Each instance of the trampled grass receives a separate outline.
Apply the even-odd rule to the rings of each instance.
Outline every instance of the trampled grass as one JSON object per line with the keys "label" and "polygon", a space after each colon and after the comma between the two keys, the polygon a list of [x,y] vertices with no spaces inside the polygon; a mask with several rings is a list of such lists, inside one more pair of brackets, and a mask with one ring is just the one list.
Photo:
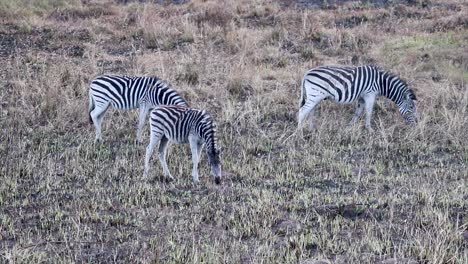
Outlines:
{"label": "trampled grass", "polygon": [[[455,0],[436,0],[385,6],[354,3],[307,9],[298,1],[195,1],[179,5],[116,1],[74,1],[36,5],[24,1],[0,3],[0,77],[0,261],[10,263],[116,262],[295,263],[313,263],[317,260],[333,263],[468,263],[467,197],[468,119],[466,2]],[[223,154],[223,182],[219,187],[210,180],[206,156],[200,163],[201,184],[191,183],[191,161],[188,146],[172,146],[168,156],[169,167],[176,180],[170,183],[161,182],[162,169],[155,157],[151,178],[143,179],[143,160],[149,132],[144,132],[145,144],[134,144],[138,112],[121,112],[110,110],[104,119],[103,143],[94,145],[94,127],[87,122],[88,82],[101,73],[156,75],[170,82],[194,107],[206,109],[216,117]],[[350,128],[345,127],[353,114],[355,105],[341,106],[326,101],[320,104],[315,114],[315,130],[302,132],[286,140],[295,130],[301,79],[306,70],[322,64],[361,64],[372,63],[402,76],[417,93],[420,122],[413,128],[406,126],[394,106],[381,99],[376,104],[372,122],[375,132],[371,134],[364,130],[362,121]]]}

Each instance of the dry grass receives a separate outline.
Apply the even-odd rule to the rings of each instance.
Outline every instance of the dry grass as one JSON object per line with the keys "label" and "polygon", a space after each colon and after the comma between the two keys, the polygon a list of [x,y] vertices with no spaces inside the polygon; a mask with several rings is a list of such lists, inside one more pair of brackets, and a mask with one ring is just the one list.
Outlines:
{"label": "dry grass", "polygon": [[[308,9],[294,1],[194,1],[180,5],[141,4],[137,1],[125,4],[120,1],[26,1],[3,1],[0,5],[0,131],[0,262],[23,263],[50,262],[115,262],[306,263],[319,259],[337,263],[468,263],[468,167],[468,67],[467,4],[462,0],[417,1],[412,5],[395,4],[382,8],[367,4],[329,2],[326,9]],[[187,146],[173,146],[169,158],[169,167],[178,180],[169,184],[154,179],[142,180],[145,145],[133,144],[137,113],[110,111],[104,121],[104,144],[93,145],[94,129],[87,121],[87,94],[89,80],[101,73],[156,75],[168,80],[194,107],[208,109],[217,118],[223,154],[224,181],[220,187],[210,181],[205,156],[201,165],[201,184],[193,186],[190,175],[191,164]],[[370,135],[359,126],[344,129],[355,108],[323,102],[316,112],[316,130],[282,143],[295,129],[300,80],[306,70],[321,64],[358,64],[374,63],[402,76],[417,93],[421,122],[413,129],[406,126],[394,107],[379,99],[372,122],[376,132]],[[162,174],[160,166],[155,163],[155,170]]]}

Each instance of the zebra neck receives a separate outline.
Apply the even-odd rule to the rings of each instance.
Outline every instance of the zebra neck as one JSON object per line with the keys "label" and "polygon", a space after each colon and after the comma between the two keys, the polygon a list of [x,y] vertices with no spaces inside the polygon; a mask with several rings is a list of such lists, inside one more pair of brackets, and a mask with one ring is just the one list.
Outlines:
{"label": "zebra neck", "polygon": [[386,73],[381,73],[381,75],[379,79],[379,86],[380,93],[381,95],[386,97],[391,100],[396,104],[399,105],[401,102],[401,97],[405,92],[407,90],[406,86],[398,77],[390,75]]}
{"label": "zebra neck", "polygon": [[217,140],[215,134],[215,130],[214,126],[210,123],[211,124],[206,124],[203,126],[201,126],[200,133],[204,141],[206,146],[206,150],[210,152],[214,152],[216,150],[217,146]]}
{"label": "zebra neck", "polygon": [[206,146],[206,150],[210,153],[214,153],[216,149],[216,143],[212,140],[210,141],[205,141]]}
{"label": "zebra neck", "polygon": [[210,135],[205,136],[204,140],[206,145],[206,149],[210,152],[214,152],[216,150],[217,146],[216,138],[215,137],[213,133],[208,134]]}

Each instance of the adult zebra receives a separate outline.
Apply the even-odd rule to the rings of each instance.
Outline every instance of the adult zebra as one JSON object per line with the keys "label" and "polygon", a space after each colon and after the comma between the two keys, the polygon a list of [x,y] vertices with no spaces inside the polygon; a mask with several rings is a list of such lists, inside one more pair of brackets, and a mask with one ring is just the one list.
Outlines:
{"label": "adult zebra", "polygon": [[175,105],[169,106],[159,106],[150,112],[150,142],[146,149],[144,177],[148,175],[150,159],[155,147],[159,142],[159,159],[166,177],[173,179],[166,162],[166,152],[169,140],[178,144],[189,143],[191,149],[193,166],[192,177],[195,183],[199,182],[198,173],[198,164],[203,146],[206,145],[206,151],[211,168],[211,173],[216,183],[219,184],[221,179],[221,170],[220,151],[217,144],[216,129],[215,123],[211,116],[205,111]]}
{"label": "adult zebra", "polygon": [[[351,103],[358,99],[358,106],[354,115],[350,123],[351,126],[358,120],[365,107],[366,113],[366,120],[365,125],[368,130],[372,130],[370,123],[373,105],[377,96],[385,96],[393,101],[399,108],[400,112],[408,124],[412,124],[416,123],[416,110],[415,103],[416,97],[413,91],[398,77],[373,66],[366,66],[352,67],[324,66],[315,68],[307,72],[303,79],[302,84],[299,115],[298,116],[298,128],[300,128],[304,120],[314,109],[321,100],[331,98],[337,103],[346,104]],[[309,128],[313,128],[312,120]]]}
{"label": "adult zebra", "polygon": [[103,118],[105,113],[110,106],[116,109],[128,110],[136,108],[139,108],[139,121],[137,129],[137,141],[141,140],[142,131],[148,111],[158,105],[178,105],[187,106],[186,102],[175,90],[171,88],[163,81],[155,77],[110,76],[110,74],[98,77],[91,82],[89,93],[89,110],[90,122],[95,124],[96,130],[96,141],[101,140],[101,127]]}

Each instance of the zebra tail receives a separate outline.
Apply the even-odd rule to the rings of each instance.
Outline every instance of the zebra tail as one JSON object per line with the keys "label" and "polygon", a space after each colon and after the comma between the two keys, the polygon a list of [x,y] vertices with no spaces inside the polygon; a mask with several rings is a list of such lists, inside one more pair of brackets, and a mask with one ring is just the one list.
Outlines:
{"label": "zebra tail", "polygon": [[94,109],[95,107],[94,100],[92,96],[91,92],[90,90],[89,97],[89,108],[88,106],[89,120],[90,124],[93,124],[93,119],[92,121],[91,113]]}

